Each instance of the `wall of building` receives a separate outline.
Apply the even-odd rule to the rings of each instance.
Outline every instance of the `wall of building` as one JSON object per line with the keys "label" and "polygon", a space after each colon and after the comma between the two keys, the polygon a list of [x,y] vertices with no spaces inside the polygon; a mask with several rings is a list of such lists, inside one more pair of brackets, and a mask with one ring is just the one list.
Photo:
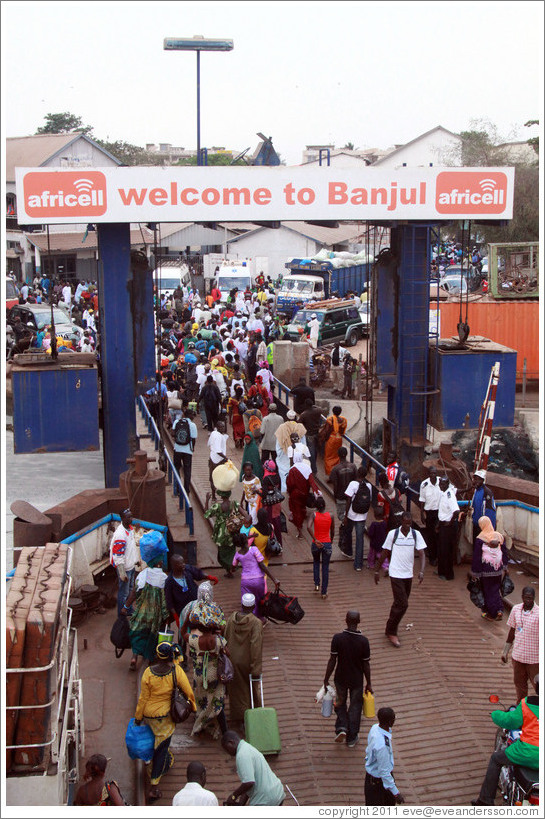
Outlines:
{"label": "wall of building", "polygon": [[285,263],[292,258],[306,258],[318,252],[320,245],[316,242],[281,226],[278,230],[265,228],[228,244],[228,253],[237,254],[240,258],[262,256],[269,258],[268,272],[273,279],[279,274],[286,272]]}
{"label": "wall of building", "polygon": [[460,165],[460,159],[459,151],[461,140],[458,136],[439,130],[419,138],[414,142],[404,146],[380,161],[380,168],[395,168],[402,167],[405,162],[408,167],[423,167],[432,165]]}

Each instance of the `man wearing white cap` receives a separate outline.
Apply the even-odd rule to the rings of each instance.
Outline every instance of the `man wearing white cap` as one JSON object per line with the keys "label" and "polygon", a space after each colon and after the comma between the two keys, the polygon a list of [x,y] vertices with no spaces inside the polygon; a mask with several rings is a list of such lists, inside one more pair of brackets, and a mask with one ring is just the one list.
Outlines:
{"label": "man wearing white cap", "polygon": [[480,528],[478,524],[479,518],[484,516],[489,517],[495,530],[496,527],[496,506],[494,497],[492,491],[485,483],[486,477],[486,470],[481,469],[474,471],[473,480],[473,485],[474,491],[473,496],[470,502],[470,509],[472,517],[473,529],[473,544],[480,533]]}
{"label": "man wearing white cap", "polygon": [[318,344],[320,327],[320,323],[317,317],[316,313],[312,312],[311,319],[308,323],[309,333],[309,343],[313,350],[317,349]]}
{"label": "man wearing white cap", "polygon": [[[262,640],[263,624],[253,613],[255,602],[255,595],[246,592],[242,597],[242,610],[233,612],[228,619],[226,626],[225,633],[229,655],[234,667],[234,677],[232,682],[228,684],[230,716],[230,722],[244,721],[244,712],[251,707],[249,684],[249,674],[258,678],[262,671]],[[254,703],[256,698],[254,690]],[[258,705],[261,700],[257,699]]]}

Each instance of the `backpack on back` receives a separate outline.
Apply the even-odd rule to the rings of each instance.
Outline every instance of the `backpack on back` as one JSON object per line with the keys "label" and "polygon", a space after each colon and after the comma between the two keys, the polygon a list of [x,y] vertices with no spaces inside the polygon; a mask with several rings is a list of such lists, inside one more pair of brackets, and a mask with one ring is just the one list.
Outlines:
{"label": "backpack on back", "polygon": [[[399,535],[401,527],[397,527],[395,531],[394,536],[392,542],[392,548],[395,543]],[[415,529],[411,527],[410,531],[414,540],[414,544],[416,548],[416,534]]]}
{"label": "backpack on back", "polygon": [[351,507],[352,511],[358,514],[364,514],[369,511],[371,504],[371,493],[365,480],[359,483],[360,484],[353,498]]}
{"label": "backpack on back", "polygon": [[190,427],[188,419],[182,417],[177,423],[175,429],[175,442],[177,445],[184,446],[191,443]]}

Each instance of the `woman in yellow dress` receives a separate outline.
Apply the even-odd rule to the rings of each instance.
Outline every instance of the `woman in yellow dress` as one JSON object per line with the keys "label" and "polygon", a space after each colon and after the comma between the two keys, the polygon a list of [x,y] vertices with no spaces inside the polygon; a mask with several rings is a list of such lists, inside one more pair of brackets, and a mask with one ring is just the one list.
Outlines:
{"label": "woman in yellow dress", "polygon": [[151,727],[155,737],[154,754],[148,770],[151,785],[147,801],[155,801],[161,798],[162,793],[158,787],[159,780],[172,766],[174,757],[169,747],[175,726],[170,715],[170,710],[173,688],[173,672],[178,686],[192,706],[192,711],[196,710],[195,698],[189,680],[180,665],[174,663],[174,648],[170,643],[162,642],[156,648],[157,662],[147,668],[142,675],[140,695],[135,712],[135,722],[138,726],[143,721]]}

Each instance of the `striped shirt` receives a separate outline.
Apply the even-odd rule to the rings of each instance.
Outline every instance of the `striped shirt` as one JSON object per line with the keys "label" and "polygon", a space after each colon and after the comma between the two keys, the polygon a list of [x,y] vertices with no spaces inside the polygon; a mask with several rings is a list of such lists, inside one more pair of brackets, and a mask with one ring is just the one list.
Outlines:
{"label": "striped shirt", "polygon": [[524,610],[522,603],[513,606],[507,622],[508,628],[514,628],[515,632],[512,656],[513,660],[527,664],[534,664],[539,663],[539,609],[538,605],[534,603],[533,607],[529,610]]}

